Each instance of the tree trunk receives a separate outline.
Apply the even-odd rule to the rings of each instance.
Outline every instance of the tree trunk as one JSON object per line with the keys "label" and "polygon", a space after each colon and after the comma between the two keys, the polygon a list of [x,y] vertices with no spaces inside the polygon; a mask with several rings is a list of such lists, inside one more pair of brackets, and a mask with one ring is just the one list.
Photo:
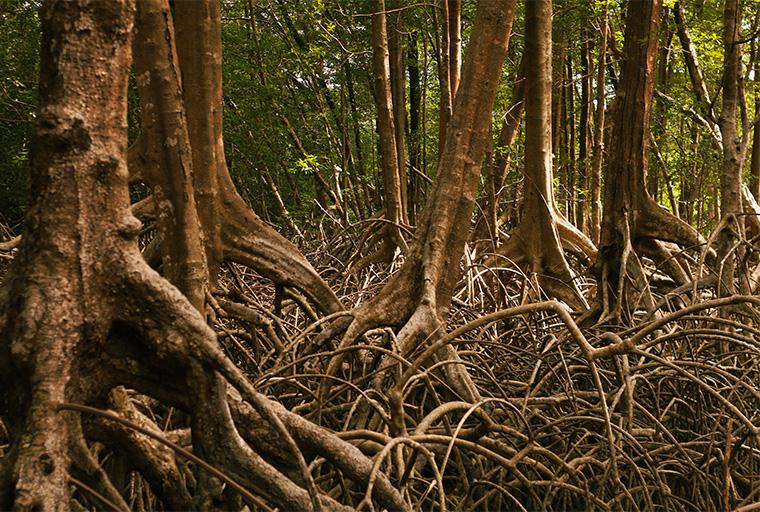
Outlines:
{"label": "tree trunk", "polygon": [[438,64],[438,72],[440,93],[439,104],[439,162],[442,157],[446,140],[446,132],[452,115],[453,99],[453,95],[451,91],[451,73],[450,66],[451,60],[450,53],[451,45],[450,41],[449,16],[449,0],[437,0],[442,9],[440,16],[441,22],[439,48],[439,52],[437,56]]}
{"label": "tree trunk", "polygon": [[604,157],[604,145],[606,98],[606,88],[607,30],[608,26],[606,4],[605,2],[603,9],[603,13],[599,22],[600,26],[599,53],[597,63],[596,88],[596,107],[594,123],[594,140],[592,165],[590,181],[591,207],[590,230],[592,242],[599,244],[601,225],[602,204],[601,199],[601,180]]}
{"label": "tree trunk", "polygon": [[163,275],[180,289],[199,311],[204,310],[208,274],[195,201],[186,200],[194,197],[193,163],[180,82],[180,73],[168,4],[154,0],[144,0],[138,3],[134,49],[135,72],[140,78],[137,82],[140,99],[141,125],[142,129],[137,149],[142,160],[141,179],[152,186],[153,201],[161,245]]}
{"label": "tree trunk", "polygon": [[744,98],[740,96],[739,84],[742,79],[740,34],[741,26],[741,10],[738,0],[726,0],[724,5],[723,30],[724,61],[722,87],[722,107],[718,122],[723,142],[723,166],[720,184],[721,204],[721,216],[725,224],[719,236],[718,259],[723,264],[719,270],[719,295],[729,295],[735,292],[734,280],[738,256],[743,253],[743,247],[733,247],[744,234],[744,220],[742,216],[742,199],[741,195],[742,177],[742,170],[746,154],[749,127],[746,118],[743,123],[745,136],[740,138],[738,128],[737,111]]}
{"label": "tree trunk", "polygon": [[[599,255],[595,266],[598,279],[597,299],[602,311],[602,320],[621,320],[624,303],[633,309],[642,297],[646,306],[652,301],[637,251],[648,251],[658,262],[667,251],[658,241],[672,242],[688,247],[695,247],[703,241],[702,237],[690,226],[656,204],[647,191],[647,174],[650,116],[655,80],[661,0],[647,0],[627,4],[624,61],[618,94],[606,179],[606,184],[615,184],[605,188],[604,209]],[[679,268],[668,272],[679,281],[684,281],[684,270]],[[629,284],[629,276],[634,285]]]}
{"label": "tree trunk", "polygon": [[520,130],[525,100],[525,61],[524,56],[520,64],[518,74],[513,87],[511,100],[498,135],[493,157],[488,168],[485,179],[484,194],[484,200],[480,209],[482,213],[478,220],[474,233],[474,240],[485,239],[491,240],[495,243],[498,239],[498,231],[500,224],[498,220],[500,199],[513,154],[513,148]]}
{"label": "tree trunk", "polygon": [[577,182],[578,186],[576,220],[576,225],[580,231],[586,234],[590,233],[589,224],[589,171],[591,167],[592,139],[592,127],[591,120],[593,116],[593,105],[591,99],[591,92],[593,85],[593,68],[591,56],[591,32],[588,26],[590,20],[585,20],[586,26],[583,31],[584,37],[580,50],[581,68],[581,105],[579,145],[578,178]]}
{"label": "tree trunk", "polygon": [[677,32],[683,51],[684,58],[691,81],[694,87],[694,92],[702,112],[710,121],[715,122],[716,120],[707,86],[698,58],[696,49],[685,21],[683,6],[681,2],[677,2],[674,7],[673,15],[676,22]]}
{"label": "tree trunk", "polygon": [[408,67],[409,81],[409,161],[408,201],[407,206],[409,223],[413,226],[416,222],[416,214],[418,198],[418,184],[417,173],[422,173],[421,156],[421,107],[420,73],[418,49],[418,40],[415,32],[409,35],[409,63]]}
{"label": "tree trunk", "polygon": [[[73,466],[82,464],[72,454],[70,449],[81,441],[81,426],[76,415],[59,411],[58,404],[90,398],[87,376],[83,376],[74,355],[106,337],[119,296],[112,291],[113,269],[123,266],[121,258],[127,246],[134,246],[132,257],[139,257],[134,242],[141,223],[129,214],[125,161],[127,120],[124,110],[113,106],[125,104],[134,2],[116,1],[110,3],[46,2],[41,8],[42,35],[39,104],[32,146],[31,197],[20,249],[11,268],[7,283],[9,301],[3,305],[0,345],[0,371],[3,417],[8,418],[12,448],[3,462],[13,467],[13,497],[16,510],[69,510],[69,472]],[[10,509],[10,503],[0,503],[1,509]],[[119,500],[122,510],[127,508],[123,500]]]}
{"label": "tree trunk", "polygon": [[[401,327],[396,340],[403,355],[425,344],[433,343],[442,333],[440,329],[446,321],[453,291],[461,275],[460,262],[469,232],[461,226],[469,226],[477,189],[481,165],[488,141],[491,112],[507,47],[515,6],[515,0],[495,0],[479,3],[470,44],[467,50],[457,102],[439,168],[439,172],[416,230],[416,239],[402,267],[374,298],[355,310],[341,341],[340,348],[351,346],[369,329],[384,325]],[[456,389],[471,399],[477,396],[461,365],[446,365],[449,380]],[[330,376],[337,375],[345,358],[344,352],[338,352],[331,360],[326,372]],[[332,379],[324,379],[319,395],[324,400],[329,390]],[[456,355],[450,347],[441,356],[455,359]]]}
{"label": "tree trunk", "polygon": [[497,252],[501,256],[515,262],[537,276],[547,292],[582,309],[586,304],[573,280],[573,275],[565,259],[561,241],[584,258],[591,260],[595,255],[595,249],[590,240],[567,221],[557,208],[554,197],[552,170],[552,0],[537,0],[526,3],[526,22],[525,58],[527,65],[526,74],[525,119],[525,154],[522,220],[509,239]]}
{"label": "tree trunk", "polygon": [[388,262],[392,258],[395,245],[405,249],[406,245],[397,225],[403,220],[399,163],[399,149],[397,145],[393,99],[391,86],[388,41],[384,0],[372,0],[372,18],[373,70],[375,89],[375,99],[377,104],[380,159],[383,178],[385,219],[391,222],[383,230],[386,234],[383,241],[384,253]]}
{"label": "tree trunk", "polygon": [[461,78],[461,54],[462,50],[461,39],[461,22],[462,0],[446,0],[448,5],[448,21],[447,26],[448,30],[449,54],[449,88],[453,106]]}
{"label": "tree trunk", "polygon": [[219,3],[212,0],[190,1],[175,4],[177,47],[182,75],[182,87],[187,116],[188,131],[193,155],[193,167],[196,205],[204,237],[211,286],[214,290],[219,268],[224,261],[232,261],[248,266],[280,285],[298,288],[324,312],[329,313],[341,310],[342,306],[333,292],[295,246],[258,217],[238,194],[231,179],[224,154],[222,124],[221,19]]}
{"label": "tree trunk", "polygon": [[396,145],[397,167],[400,199],[399,208],[399,218],[402,223],[408,223],[407,218],[408,192],[407,187],[407,144],[406,139],[407,125],[406,91],[405,68],[406,54],[403,43],[404,37],[404,29],[402,15],[403,11],[397,10],[389,15],[388,41],[390,88],[391,92],[393,109],[393,123]]}
{"label": "tree trunk", "polygon": [[564,193],[566,206],[564,212],[567,219],[571,221],[575,218],[576,202],[576,139],[577,137],[575,119],[575,92],[572,53],[568,52],[566,60],[566,65],[564,86],[562,88],[564,98],[563,101],[563,135],[565,151],[565,178],[566,188]]}
{"label": "tree trunk", "polygon": [[[751,155],[750,174],[750,190],[756,201],[760,201],[760,119],[753,125],[753,139]],[[755,102],[755,112],[760,112],[760,95],[757,95]],[[760,81],[760,67],[756,67],[755,74],[756,80]]]}

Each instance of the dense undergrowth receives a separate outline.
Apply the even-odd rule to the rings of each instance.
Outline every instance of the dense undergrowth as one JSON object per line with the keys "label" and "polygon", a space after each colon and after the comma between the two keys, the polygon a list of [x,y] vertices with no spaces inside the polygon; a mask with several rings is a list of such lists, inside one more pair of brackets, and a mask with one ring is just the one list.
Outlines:
{"label": "dense undergrowth", "polygon": [[[484,510],[565,510],[572,509],[647,510],[747,510],[760,499],[760,442],[757,411],[760,404],[760,326],[755,297],[717,298],[711,288],[672,294],[672,282],[651,279],[658,310],[633,312],[630,325],[566,325],[552,307],[566,307],[548,300],[532,279],[511,268],[487,268],[477,263],[478,256],[470,251],[465,274],[454,297],[447,341],[455,345],[477,384],[482,400],[471,405],[449,389],[426,350],[404,355],[395,350],[393,330],[383,329],[369,333],[344,365],[341,381],[325,404],[316,400],[322,373],[333,353],[330,344],[314,346],[321,341],[319,324],[291,299],[280,306],[260,300],[277,294],[242,268],[231,268],[227,280],[231,293],[246,297],[251,308],[269,317],[276,340],[233,319],[220,319],[221,340],[259,387],[293,410],[352,441],[392,475],[417,509]],[[360,237],[345,234],[313,247],[310,255],[349,308],[358,305],[377,291],[394,268],[369,267],[356,276],[345,270]],[[341,501],[358,504],[363,493],[340,488],[340,476],[316,458],[311,465],[322,487],[341,494]],[[628,353],[588,360],[576,336],[581,335],[596,349],[633,339],[635,346]],[[376,377],[382,354],[391,354],[397,364],[381,383]],[[580,286],[593,300],[594,280],[584,275]]]}
{"label": "dense undergrowth", "polygon": [[[475,249],[467,248],[465,273],[455,294],[445,343],[454,344],[478,388],[480,399],[475,404],[465,400],[448,387],[433,354],[423,346],[413,353],[399,354],[392,328],[370,331],[351,351],[327,400],[319,402],[319,388],[337,343],[324,331],[329,319],[320,318],[303,298],[289,290],[277,289],[244,267],[227,266],[213,303],[216,316],[213,320],[221,345],[259,390],[305,418],[330,429],[374,459],[375,469],[384,471],[414,510],[754,510],[760,499],[760,324],[757,296],[716,297],[712,288],[683,287],[675,294],[671,282],[651,279],[657,310],[631,312],[630,325],[594,325],[544,296],[534,280],[508,267],[484,268]],[[350,309],[370,298],[398,266],[400,255],[391,267],[372,265],[353,275],[348,265],[355,256],[361,234],[358,229],[308,243],[308,255]],[[317,452],[306,456],[316,485],[339,502],[372,511],[371,490],[351,484]],[[190,447],[184,415],[135,395],[131,398],[165,430],[161,435]],[[155,510],[164,508],[136,472],[122,478],[134,510]],[[583,274],[581,287],[593,301],[594,281]],[[103,451],[100,462],[109,471],[109,454]]]}

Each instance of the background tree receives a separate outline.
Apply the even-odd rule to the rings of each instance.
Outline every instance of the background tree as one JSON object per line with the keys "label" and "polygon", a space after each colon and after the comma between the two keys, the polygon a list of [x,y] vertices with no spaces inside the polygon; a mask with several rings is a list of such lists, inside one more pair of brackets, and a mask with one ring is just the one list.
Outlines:
{"label": "background tree", "polygon": [[564,257],[561,240],[583,257],[590,258],[595,255],[595,249],[591,241],[564,218],[555,205],[553,186],[551,124],[552,86],[551,57],[552,49],[551,1],[539,0],[526,4],[526,26],[525,59],[532,64],[526,68],[525,101],[526,120],[523,207],[523,221],[511,233],[509,241],[497,251],[500,256],[524,266],[532,274],[537,276],[542,286],[552,294],[574,304],[583,304],[584,300],[573,281],[573,275]]}
{"label": "background tree", "polygon": [[[500,76],[500,68],[506,54],[514,13],[514,2],[510,0],[481,3],[475,20],[471,42],[468,48],[453,117],[447,132],[446,150],[442,156],[437,177],[416,231],[416,240],[403,266],[371,301],[354,310],[339,347],[344,348],[351,346],[368,330],[380,326],[399,326],[398,342],[402,354],[418,348],[432,335],[438,335],[447,316],[454,287],[460,276],[460,271],[454,270],[461,258],[469,233],[462,225],[469,225],[476,194],[481,162],[485,154],[491,110]],[[451,366],[450,378],[456,390],[471,400],[476,395],[461,366]],[[327,371],[328,376],[336,375],[344,359],[341,354],[331,359]],[[446,357],[456,358],[454,351],[447,346]],[[323,398],[331,382],[326,380],[322,392]]]}

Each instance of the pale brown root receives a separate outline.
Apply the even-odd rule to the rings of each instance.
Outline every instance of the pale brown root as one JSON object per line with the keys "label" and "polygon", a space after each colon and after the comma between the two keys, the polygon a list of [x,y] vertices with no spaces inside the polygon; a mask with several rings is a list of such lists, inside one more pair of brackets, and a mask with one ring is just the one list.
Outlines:
{"label": "pale brown root", "polygon": [[131,509],[113,484],[108,476],[100,466],[88,447],[85,441],[81,431],[78,431],[70,443],[72,444],[71,451],[72,462],[71,472],[72,476],[85,483],[119,510],[127,512]]}
{"label": "pale brown root", "polygon": [[643,201],[644,207],[639,211],[639,215],[636,232],[632,234],[632,239],[647,238],[673,243],[685,248],[697,248],[706,242],[703,236],[687,223],[672,214],[646,195]]}
{"label": "pale brown root", "polygon": [[[372,473],[372,462],[354,446],[342,440],[334,434],[318,426],[287,410],[279,404],[274,403],[273,407],[297,443],[306,453],[326,458],[352,480],[361,485],[366,485]],[[233,417],[244,438],[252,442],[263,437],[269,439],[273,437],[271,429],[251,407],[242,401],[231,399],[230,406]],[[391,510],[408,510],[409,508],[399,493],[382,472],[377,477],[374,489],[374,497],[383,506]],[[263,451],[269,447],[261,446]],[[281,456],[279,452],[272,456]]]}
{"label": "pale brown root", "polygon": [[226,222],[222,233],[225,259],[247,266],[280,285],[292,287],[301,290],[325,315],[340,311],[344,308],[335,294],[300,252],[292,244],[263,222],[251,211],[237,209],[225,216]]}
{"label": "pale brown root", "polygon": [[14,249],[18,248],[21,242],[21,234],[9,240],[0,242],[0,251],[6,252],[10,252]]}
{"label": "pale brown root", "polygon": [[[169,509],[183,510],[193,508],[193,501],[185,483],[185,479],[179,467],[175,453],[164,445],[134,430],[117,423],[92,417],[86,424],[88,435],[115,450],[117,455],[129,469],[139,472],[146,480],[151,488]],[[119,415],[149,430],[160,432],[154,422],[135,408],[130,402],[123,388],[115,388],[110,395],[110,401]]]}
{"label": "pale brown root", "polygon": [[499,257],[510,261],[528,273],[536,275],[543,289],[552,296],[565,302],[575,309],[581,311],[588,309],[588,303],[575,282],[573,273],[568,264],[558,240],[537,239],[536,234],[530,232],[531,228],[527,225],[522,225],[515,230],[505,244],[498,249],[497,256],[489,258],[487,265],[494,265]]}
{"label": "pale brown root", "polygon": [[598,251],[593,242],[582,232],[571,223],[563,218],[559,218],[556,222],[557,232],[563,247],[577,256],[589,266],[596,258]]}
{"label": "pale brown root", "polygon": [[637,247],[641,250],[642,254],[651,257],[655,264],[679,286],[691,281],[691,277],[685,265],[682,265],[678,258],[680,251],[679,247],[672,243],[649,239],[638,241]]}
{"label": "pale brown root", "polygon": [[[405,356],[420,347],[425,348],[445,334],[445,327],[440,321],[433,306],[429,303],[423,301],[418,307],[404,326],[399,332],[397,338],[401,354]],[[454,364],[445,364],[444,371],[447,383],[461,399],[474,403],[480,399],[480,395],[472,379],[453,346],[446,345],[436,353],[436,362],[448,362]]]}

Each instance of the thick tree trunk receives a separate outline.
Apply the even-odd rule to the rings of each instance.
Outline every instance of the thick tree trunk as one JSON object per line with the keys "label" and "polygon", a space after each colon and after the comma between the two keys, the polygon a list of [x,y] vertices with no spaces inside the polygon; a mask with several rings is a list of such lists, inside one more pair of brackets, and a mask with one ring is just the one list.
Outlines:
{"label": "thick tree trunk", "polygon": [[[82,440],[77,415],[57,410],[60,403],[91,398],[86,376],[82,376],[75,356],[85,350],[98,349],[94,341],[106,337],[118,298],[111,288],[112,270],[121,266],[124,247],[133,245],[141,224],[130,214],[126,182],[126,111],[113,106],[125,104],[134,3],[129,1],[105,3],[46,2],[41,9],[42,35],[39,104],[33,144],[30,202],[20,250],[12,266],[7,283],[10,300],[5,306],[0,323],[0,378],[2,382],[1,412],[9,421],[13,460],[2,461],[13,466],[14,510],[69,510],[69,471],[82,463],[70,450]],[[0,503],[1,509],[10,509],[10,503]],[[126,509],[123,499],[117,504]]]}
{"label": "thick tree trunk", "polygon": [[139,141],[139,152],[144,161],[143,180],[152,186],[154,210],[160,237],[163,275],[179,288],[196,308],[203,312],[208,274],[195,202],[186,198],[194,198],[193,164],[181,87],[179,65],[173,35],[174,30],[168,4],[161,0],[143,0],[138,3],[134,49],[135,71],[138,78],[142,132]]}
{"label": "thick tree trunk", "polygon": [[[647,191],[647,180],[649,128],[656,67],[661,0],[648,0],[631,3],[627,6],[624,61],[618,96],[605,183],[616,185],[605,187],[604,212],[596,271],[599,281],[597,296],[602,312],[602,319],[620,320],[625,303],[633,309],[642,296],[645,305],[649,304],[650,298],[642,266],[636,251],[648,251],[658,261],[667,250],[658,241],[672,242],[687,247],[696,247],[704,240],[693,228],[656,204]],[[676,280],[683,280],[683,269],[673,271]],[[629,277],[635,284],[629,285]]]}
{"label": "thick tree trunk", "polygon": [[721,215],[726,225],[721,231],[718,253],[718,261],[723,262],[719,271],[719,295],[728,295],[735,292],[734,279],[738,257],[743,253],[743,247],[733,247],[743,235],[744,225],[741,191],[742,181],[742,170],[746,155],[749,126],[744,118],[744,127],[745,135],[742,139],[739,133],[737,115],[740,103],[745,100],[740,97],[739,84],[742,79],[740,34],[741,28],[741,8],[738,0],[726,0],[724,5],[723,30],[724,61],[722,87],[722,108],[718,121],[723,143],[723,166],[720,184],[721,200]]}
{"label": "thick tree trunk", "polygon": [[212,0],[177,2],[175,7],[177,38],[177,47],[182,75],[182,86],[187,115],[188,130],[193,156],[193,167],[196,205],[203,232],[211,287],[214,288],[220,265],[225,261],[233,261],[250,267],[279,285],[295,287],[301,291],[324,312],[331,313],[343,308],[333,292],[294,245],[261,220],[246,204],[237,192],[230,176],[224,154],[222,124],[221,19],[219,3]]}
{"label": "thick tree trunk", "polygon": [[552,156],[552,0],[537,0],[526,3],[526,54],[525,139],[525,156],[523,196],[523,218],[507,242],[496,252],[501,256],[515,262],[537,276],[548,292],[582,309],[586,304],[573,280],[573,275],[564,256],[561,240],[578,254],[590,261],[595,255],[595,248],[589,240],[565,219],[556,207],[553,188]]}
{"label": "thick tree trunk", "polygon": [[[461,226],[469,226],[476,195],[482,161],[488,141],[491,112],[507,47],[515,6],[515,0],[494,0],[479,4],[471,38],[464,64],[461,83],[438,174],[417,228],[415,244],[411,247],[403,266],[374,298],[355,310],[341,342],[340,348],[352,346],[367,329],[384,325],[401,327],[396,340],[403,355],[437,339],[446,320],[454,287],[461,276],[460,263],[469,232]],[[472,399],[477,396],[461,365],[447,365],[450,383],[464,396]],[[333,376],[339,372],[345,357],[344,352],[338,352],[331,360],[326,373]],[[327,395],[332,381],[325,378],[319,395],[323,400]],[[441,357],[457,358],[452,349],[447,349]]]}
{"label": "thick tree trunk", "polygon": [[215,36],[218,28],[215,24],[217,7],[213,2],[203,1],[179,2],[175,5],[176,45],[181,68],[181,82],[187,119],[188,132],[192,150],[194,177],[195,197],[202,229],[211,286],[216,287],[218,272],[223,261],[222,230],[222,214],[218,188],[219,162],[217,139],[217,117],[221,116],[221,92],[215,84],[221,77],[221,50]]}

